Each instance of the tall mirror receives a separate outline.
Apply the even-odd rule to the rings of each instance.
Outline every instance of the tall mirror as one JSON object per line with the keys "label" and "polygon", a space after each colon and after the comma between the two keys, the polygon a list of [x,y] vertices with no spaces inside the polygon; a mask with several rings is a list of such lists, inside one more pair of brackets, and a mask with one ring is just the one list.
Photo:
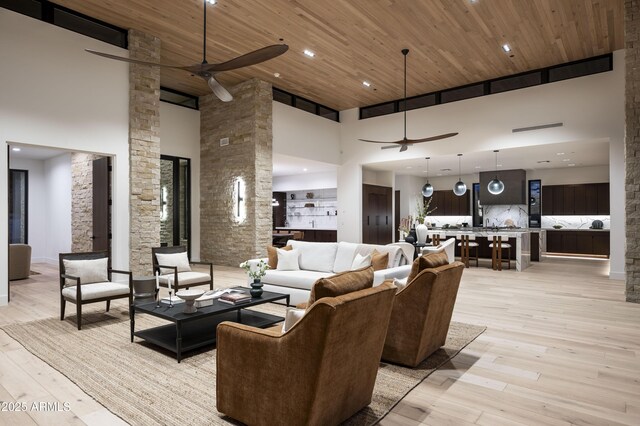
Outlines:
{"label": "tall mirror", "polygon": [[190,159],[162,155],[161,160],[161,229],[161,246],[186,246],[190,256],[190,239],[191,231],[190,216],[191,212],[190,203]]}

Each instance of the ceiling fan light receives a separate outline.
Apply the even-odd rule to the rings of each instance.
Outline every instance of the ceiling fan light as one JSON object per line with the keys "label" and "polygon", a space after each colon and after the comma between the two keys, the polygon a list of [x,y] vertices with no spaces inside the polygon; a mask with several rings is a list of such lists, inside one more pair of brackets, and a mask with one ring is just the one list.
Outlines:
{"label": "ceiling fan light", "polygon": [[489,182],[487,188],[490,193],[494,195],[496,195],[501,194],[504,190],[505,186],[503,182],[496,177]]}
{"label": "ceiling fan light", "polygon": [[456,196],[461,196],[465,194],[467,190],[467,186],[464,182],[460,180],[454,186],[453,191]]}
{"label": "ceiling fan light", "polygon": [[422,186],[422,195],[425,197],[430,197],[433,195],[434,189],[432,185],[428,182]]}

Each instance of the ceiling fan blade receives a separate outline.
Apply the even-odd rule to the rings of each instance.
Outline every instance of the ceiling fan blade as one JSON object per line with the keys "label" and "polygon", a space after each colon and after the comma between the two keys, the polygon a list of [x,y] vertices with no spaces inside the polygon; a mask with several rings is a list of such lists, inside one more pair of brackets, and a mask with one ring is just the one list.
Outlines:
{"label": "ceiling fan blade", "polygon": [[122,57],[101,52],[96,51],[89,49],[84,50],[95,55],[124,62],[132,63],[141,65],[154,66],[166,68],[181,69],[185,69],[185,67],[179,66],[169,65],[144,61]]}
{"label": "ceiling fan blade", "polygon": [[390,145],[386,146],[382,146],[381,149],[393,149],[398,148],[398,145]]}
{"label": "ceiling fan blade", "polygon": [[416,139],[407,139],[409,142],[414,143],[427,142],[432,141],[439,140],[452,137],[455,136],[459,134],[458,132],[453,132],[455,133],[448,133],[430,137],[426,138]]}
{"label": "ceiling fan blade", "polygon": [[197,68],[197,71],[218,72],[228,71],[261,63],[274,58],[283,54],[289,49],[288,45],[285,44],[273,45],[262,48],[222,63],[216,64],[205,64],[187,68]]}
{"label": "ceiling fan blade", "polygon": [[225,102],[229,102],[233,100],[233,96],[212,76],[208,80],[208,84],[210,88],[211,88],[213,92],[221,101]]}
{"label": "ceiling fan blade", "polygon": [[407,151],[409,145],[407,144],[402,144],[399,152],[402,152]]}
{"label": "ceiling fan blade", "polygon": [[402,140],[398,141],[378,141],[374,140],[358,139],[358,140],[371,143],[376,143],[393,144],[399,144],[403,142]]}

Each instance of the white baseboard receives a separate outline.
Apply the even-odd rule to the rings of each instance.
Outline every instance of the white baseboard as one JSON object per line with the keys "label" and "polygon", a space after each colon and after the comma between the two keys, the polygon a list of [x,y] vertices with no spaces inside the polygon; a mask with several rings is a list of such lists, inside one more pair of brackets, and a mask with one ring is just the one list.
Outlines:
{"label": "white baseboard", "polygon": [[610,271],[609,275],[609,279],[616,280],[620,280],[624,281],[626,277],[626,276],[625,272],[616,272]]}
{"label": "white baseboard", "polygon": [[4,306],[8,305],[8,296],[7,294],[3,294],[1,295],[0,296],[0,306]]}
{"label": "white baseboard", "polygon": [[58,259],[47,258],[45,257],[41,257],[39,258],[33,258],[31,259],[31,263],[43,263],[53,265],[57,265],[59,261]]}

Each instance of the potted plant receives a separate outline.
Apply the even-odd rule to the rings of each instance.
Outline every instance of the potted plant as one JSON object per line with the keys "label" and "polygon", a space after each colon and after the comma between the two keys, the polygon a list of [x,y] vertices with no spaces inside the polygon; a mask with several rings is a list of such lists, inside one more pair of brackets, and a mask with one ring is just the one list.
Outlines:
{"label": "potted plant", "polygon": [[437,209],[437,206],[430,210],[430,205],[432,201],[432,196],[425,202],[421,195],[417,200],[416,218],[418,223],[416,227],[416,242],[422,244],[426,244],[428,233],[428,228],[424,221],[427,216]]}
{"label": "potted plant", "polygon": [[269,266],[265,261],[261,259],[253,268],[248,262],[244,262],[239,266],[246,271],[252,280],[250,293],[252,297],[256,298],[261,296],[263,291],[262,288],[261,278],[265,275],[267,270],[271,268]]}

